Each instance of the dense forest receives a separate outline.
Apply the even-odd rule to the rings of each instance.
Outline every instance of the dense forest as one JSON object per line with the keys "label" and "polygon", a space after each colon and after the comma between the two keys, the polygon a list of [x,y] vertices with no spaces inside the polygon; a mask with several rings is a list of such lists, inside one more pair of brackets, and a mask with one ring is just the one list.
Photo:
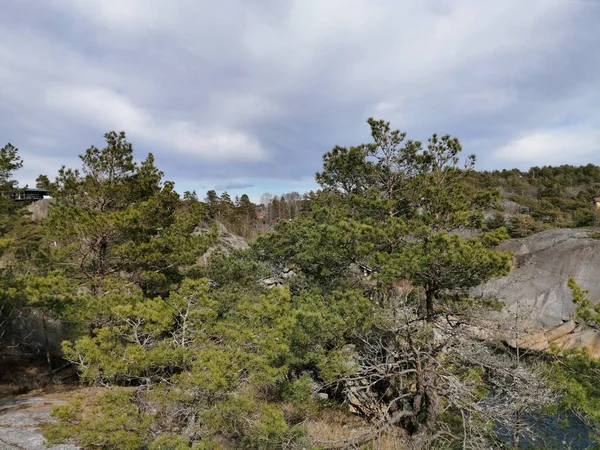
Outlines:
{"label": "dense forest", "polygon": [[[80,168],[62,167],[53,179],[41,174],[36,184],[51,193],[47,217],[36,221],[11,195],[20,189],[14,173],[23,165],[17,149],[9,144],[0,150],[0,351],[3,360],[39,353],[50,379],[67,365],[82,385],[99,387],[93,396],[79,395],[53,409],[56,421],[43,431],[49,443],[74,442],[84,449],[121,450],[395,448],[409,449],[566,448],[535,427],[536,416],[581,421],[600,446],[600,363],[583,351],[525,352],[501,342],[483,339],[475,331],[487,314],[504,306],[494,298],[474,298],[472,288],[512,270],[512,254],[496,250],[501,241],[555,227],[592,227],[600,224],[593,198],[600,196],[600,166],[543,167],[522,171],[476,172],[474,156],[464,157],[458,138],[434,135],[426,142],[413,141],[386,122],[369,119],[373,141],[352,147],[337,146],[323,155],[323,167],[315,176],[321,189],[305,194],[265,195],[258,206],[245,195],[235,199],[211,190],[200,200],[195,192],[177,193],[148,153],[140,163],[124,133],[108,132],[104,148],[89,147],[80,157]],[[571,279],[578,320],[600,328],[600,310]],[[219,224],[248,240],[249,248],[227,251],[219,250]],[[59,352],[53,348],[45,330],[57,326],[66,337]],[[46,333],[40,344],[26,332],[36,326]],[[209,251],[207,262],[197,263]]]}

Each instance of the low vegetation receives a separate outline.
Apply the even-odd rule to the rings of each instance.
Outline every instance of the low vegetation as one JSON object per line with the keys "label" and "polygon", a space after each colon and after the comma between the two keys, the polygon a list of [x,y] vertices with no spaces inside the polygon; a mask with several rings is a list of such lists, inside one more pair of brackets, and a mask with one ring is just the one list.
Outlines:
{"label": "low vegetation", "polygon": [[[600,437],[599,364],[584,352],[535,354],[479,338],[475,331],[486,314],[503,306],[493,299],[472,298],[471,288],[511,271],[512,254],[495,250],[506,237],[520,237],[554,226],[591,226],[599,216],[590,201],[600,170],[597,166],[532,169],[528,171],[475,172],[475,156],[464,157],[457,138],[434,135],[425,143],[409,140],[387,122],[369,119],[373,142],[352,147],[336,147],[323,156],[323,168],[315,177],[321,188],[302,197],[297,194],[271,198],[257,210],[246,195],[234,200],[210,190],[203,202],[191,191],[181,197],[156,166],[151,153],[138,164],[124,133],[107,132],[105,148],[92,147],[80,156],[81,168],[61,168],[54,182],[42,175],[37,182],[54,197],[47,218],[38,223],[27,217],[18,203],[2,196],[0,224],[0,340],[5,347],[47,353],[49,366],[55,365],[46,323],[59,323],[68,335],[59,354],[77,370],[81,384],[103,387],[92,396],[77,396],[52,411],[57,421],[44,430],[49,443],[73,441],[85,449],[125,450],[367,448],[522,448],[537,442],[531,416],[573,411],[596,438]],[[253,243],[249,248],[228,253],[213,250],[206,264],[196,264],[199,257],[218,246],[217,220]],[[16,149],[9,145],[0,151],[0,192],[9,193],[18,190],[12,175],[22,164]],[[573,280],[572,286],[579,319],[598,326],[598,311]],[[42,321],[46,343],[33,350],[25,328]]]}

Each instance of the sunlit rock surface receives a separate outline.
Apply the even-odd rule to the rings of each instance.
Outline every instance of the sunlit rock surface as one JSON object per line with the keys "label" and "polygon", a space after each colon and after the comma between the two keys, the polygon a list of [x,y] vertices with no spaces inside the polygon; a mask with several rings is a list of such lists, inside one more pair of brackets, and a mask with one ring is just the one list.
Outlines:
{"label": "sunlit rock surface", "polygon": [[41,427],[52,420],[50,414],[52,406],[62,401],[46,396],[13,396],[0,399],[0,450],[79,450],[75,446],[64,444],[48,447],[42,434]]}
{"label": "sunlit rock surface", "polygon": [[515,254],[514,269],[508,276],[493,280],[474,290],[475,295],[492,296],[504,302],[505,307],[502,313],[494,316],[493,321],[495,325],[489,324],[491,335],[500,335],[505,340],[513,345],[518,341],[520,347],[542,350],[548,349],[552,343],[562,348],[587,347],[594,356],[600,357],[600,334],[582,324],[571,320],[575,309],[571,292],[567,285],[569,277],[573,277],[581,287],[589,291],[589,298],[593,301],[600,301],[600,240],[593,235],[598,231],[579,229],[560,229],[543,232],[526,238],[509,240],[500,245],[500,249],[511,251]]}

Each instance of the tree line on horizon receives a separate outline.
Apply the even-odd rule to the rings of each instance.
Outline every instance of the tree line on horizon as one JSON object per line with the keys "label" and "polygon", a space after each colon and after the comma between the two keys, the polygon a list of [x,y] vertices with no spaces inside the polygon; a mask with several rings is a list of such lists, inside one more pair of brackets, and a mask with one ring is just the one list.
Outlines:
{"label": "tree line on horizon", "polygon": [[[503,201],[492,206],[486,215],[485,223],[488,229],[506,227],[510,236],[517,238],[526,237],[538,232],[554,228],[572,228],[600,226],[600,210],[594,206],[593,199],[600,197],[600,166],[590,163],[579,167],[570,165],[533,167],[526,171],[515,169],[507,169],[487,171],[470,170],[467,182],[479,189],[495,188],[500,190]],[[233,198],[224,190],[220,195],[214,190],[208,190],[202,201],[208,205],[210,217],[223,223],[230,231],[252,241],[268,230],[280,219],[293,219],[310,209],[311,192],[299,193],[295,191],[278,195],[270,193],[263,193],[258,204],[251,202],[247,193]],[[36,180],[36,187],[52,192],[53,184],[46,175],[41,174]],[[184,199],[199,199],[195,191],[182,194]]]}

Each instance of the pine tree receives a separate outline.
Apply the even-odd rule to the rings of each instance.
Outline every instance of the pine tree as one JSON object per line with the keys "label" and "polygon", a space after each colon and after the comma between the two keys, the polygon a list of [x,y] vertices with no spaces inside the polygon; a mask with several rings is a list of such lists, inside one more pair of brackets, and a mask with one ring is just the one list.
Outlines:
{"label": "pine tree", "polygon": [[[464,317],[467,311],[487,306],[474,304],[468,290],[490,278],[508,273],[511,255],[492,250],[507,234],[502,228],[473,239],[462,238],[457,231],[464,227],[481,227],[481,208],[497,198],[497,192],[473,190],[464,180],[474,161],[470,157],[465,168],[459,166],[460,143],[455,138],[433,136],[425,148],[420,142],[404,141],[404,133],[392,130],[387,122],[369,120],[374,143],[349,148],[337,147],[325,155],[323,170],[316,177],[324,189],[312,195],[312,211],[308,216],[291,222],[279,222],[275,231],[260,238],[257,247],[258,254],[276,266],[294,266],[307,278],[310,286],[323,292],[320,302],[329,303],[328,295],[358,287],[363,294],[347,297],[344,309],[352,311],[366,298],[371,299],[373,318],[360,318],[366,329],[355,328],[354,369],[338,362],[350,358],[339,353],[339,345],[329,345],[317,359],[314,353],[306,363],[345,386],[344,398],[374,425],[373,433],[364,438],[371,439],[387,427],[399,426],[423,442],[437,428],[443,403],[458,412],[462,403],[474,393],[460,381],[461,371],[472,363],[447,349],[461,338],[462,330],[453,317]],[[452,392],[442,387],[447,383],[455,383],[457,390]],[[454,358],[455,366],[440,363],[445,358]],[[348,445],[360,446],[364,441],[352,441]],[[313,330],[312,334],[318,336],[326,330]]]}
{"label": "pine tree", "polygon": [[0,150],[0,240],[14,227],[17,212],[22,208],[22,204],[15,202],[12,198],[18,191],[18,184],[16,180],[12,179],[14,172],[22,167],[23,163],[18,154],[18,149],[9,143]]}
{"label": "pine tree", "polygon": [[103,283],[106,278],[125,276],[149,292],[164,293],[168,286],[181,278],[180,267],[191,263],[206,250],[207,242],[203,236],[191,235],[201,218],[194,210],[180,208],[180,201],[172,182],[162,180],[164,174],[155,167],[152,153],[139,165],[134,162],[132,145],[127,141],[124,133],[109,132],[105,136],[107,145],[102,150],[92,146],[81,156],[82,166],[80,170],[61,167],[56,182],[55,200],[44,226],[49,240],[57,244],[53,254],[66,268],[67,274],[86,284],[94,294],[101,295],[104,291]]}

